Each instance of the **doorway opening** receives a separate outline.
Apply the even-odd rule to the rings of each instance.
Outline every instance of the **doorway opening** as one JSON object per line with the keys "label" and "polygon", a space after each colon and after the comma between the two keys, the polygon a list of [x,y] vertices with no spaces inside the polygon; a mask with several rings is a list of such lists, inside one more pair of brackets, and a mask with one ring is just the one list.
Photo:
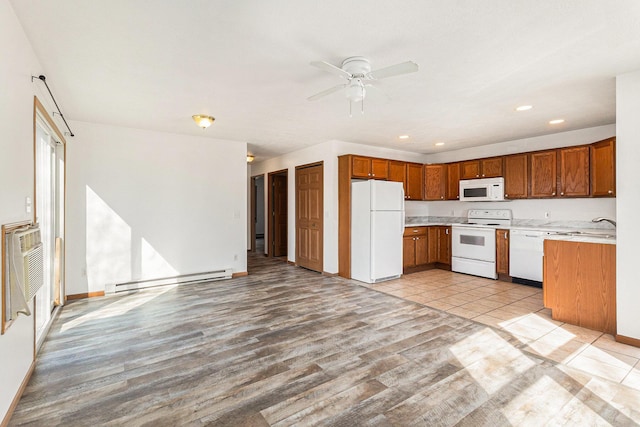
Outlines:
{"label": "doorway opening", "polygon": [[296,265],[304,268],[322,273],[323,269],[323,219],[324,215],[323,202],[323,162],[296,167],[296,182],[295,186],[296,202]]}
{"label": "doorway opening", "polygon": [[268,174],[268,215],[269,217],[267,235],[267,254],[271,257],[285,257],[285,261],[288,253],[288,170],[284,170],[273,172]]}
{"label": "doorway opening", "polygon": [[265,180],[264,175],[259,175],[251,177],[251,216],[252,220],[251,225],[251,251],[266,253],[266,249],[264,241],[265,235]]}

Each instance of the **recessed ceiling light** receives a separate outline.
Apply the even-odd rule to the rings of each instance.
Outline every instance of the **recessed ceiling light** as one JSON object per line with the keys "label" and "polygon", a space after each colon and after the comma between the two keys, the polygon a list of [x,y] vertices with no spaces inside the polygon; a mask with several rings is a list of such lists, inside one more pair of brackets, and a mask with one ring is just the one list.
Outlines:
{"label": "recessed ceiling light", "polygon": [[446,144],[443,142],[438,142],[434,144],[436,145],[434,146],[442,146]]}
{"label": "recessed ceiling light", "polygon": [[409,135],[400,135],[398,138],[402,140],[409,139]]}
{"label": "recessed ceiling light", "polygon": [[553,125],[558,124],[560,124],[564,122],[566,120],[562,119],[555,119],[550,121],[549,120],[549,124]]}
{"label": "recessed ceiling light", "polygon": [[529,105],[522,105],[520,106],[519,106],[514,110],[519,111],[525,111],[529,110],[533,108],[533,106]]}

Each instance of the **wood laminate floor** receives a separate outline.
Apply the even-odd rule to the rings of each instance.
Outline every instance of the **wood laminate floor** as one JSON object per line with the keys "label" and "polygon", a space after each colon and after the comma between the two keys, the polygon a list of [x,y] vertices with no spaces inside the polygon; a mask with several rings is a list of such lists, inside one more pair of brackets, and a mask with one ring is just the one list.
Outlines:
{"label": "wood laminate floor", "polygon": [[250,255],[249,276],[226,281],[151,289],[135,293],[82,300],[68,304],[53,325],[40,354],[35,371],[9,425],[120,426],[166,426],[199,425],[259,426],[314,425],[348,426],[375,425],[413,426],[604,425],[636,425],[640,420],[640,395],[636,389],[563,365],[528,351],[525,344],[507,331],[388,294],[336,277],[328,277],[261,256]]}

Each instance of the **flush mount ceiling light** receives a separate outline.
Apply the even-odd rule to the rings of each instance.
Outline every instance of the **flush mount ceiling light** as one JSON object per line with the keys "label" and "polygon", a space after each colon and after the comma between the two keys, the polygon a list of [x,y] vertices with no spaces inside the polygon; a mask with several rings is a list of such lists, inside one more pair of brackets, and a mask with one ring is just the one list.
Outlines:
{"label": "flush mount ceiling light", "polygon": [[446,144],[443,142],[438,142],[433,145],[438,146],[442,146]]}
{"label": "flush mount ceiling light", "polygon": [[251,154],[247,154],[246,159],[247,163],[250,163],[254,161],[255,157],[255,156]]}
{"label": "flush mount ceiling light", "polygon": [[402,135],[398,136],[399,139],[404,140],[409,139],[409,135]]}
{"label": "flush mount ceiling light", "polygon": [[204,129],[208,128],[214,122],[215,118],[211,116],[203,115],[193,115],[192,117],[195,122],[196,122],[198,126],[202,127]]}
{"label": "flush mount ceiling light", "polygon": [[533,108],[533,106],[529,105],[520,105],[522,106],[518,106],[515,110],[520,112],[521,111],[525,111],[529,110]]}
{"label": "flush mount ceiling light", "polygon": [[563,119],[555,119],[550,121],[549,120],[549,124],[554,125],[563,123],[566,121]]}

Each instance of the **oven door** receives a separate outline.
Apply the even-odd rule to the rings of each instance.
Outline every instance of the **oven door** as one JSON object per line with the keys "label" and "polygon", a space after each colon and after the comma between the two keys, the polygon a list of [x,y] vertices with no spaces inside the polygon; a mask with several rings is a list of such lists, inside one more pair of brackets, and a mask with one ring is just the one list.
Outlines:
{"label": "oven door", "polygon": [[495,244],[495,229],[491,228],[475,227],[462,227],[452,226],[452,257],[471,259],[490,262],[495,262],[496,253]]}

